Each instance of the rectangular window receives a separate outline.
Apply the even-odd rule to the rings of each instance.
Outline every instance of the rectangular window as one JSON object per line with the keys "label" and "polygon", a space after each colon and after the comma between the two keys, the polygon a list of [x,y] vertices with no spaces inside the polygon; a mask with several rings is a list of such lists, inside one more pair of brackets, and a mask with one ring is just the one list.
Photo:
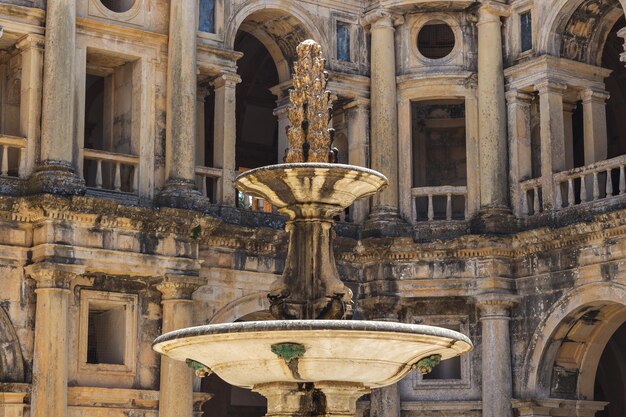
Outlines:
{"label": "rectangular window", "polygon": [[521,45],[521,51],[523,52],[531,50],[533,46],[532,31],[532,15],[530,11],[520,14],[520,23]]}
{"label": "rectangular window", "polygon": [[340,22],[338,21],[336,25],[337,39],[337,60],[342,61],[350,62],[350,26],[348,23]]}
{"label": "rectangular window", "polygon": [[80,370],[86,372],[93,372],[134,373],[137,332],[137,296],[132,294],[113,293],[100,291],[81,290],[79,353]]}
{"label": "rectangular window", "polygon": [[200,0],[199,9],[199,30],[203,32],[215,33],[215,0]]}

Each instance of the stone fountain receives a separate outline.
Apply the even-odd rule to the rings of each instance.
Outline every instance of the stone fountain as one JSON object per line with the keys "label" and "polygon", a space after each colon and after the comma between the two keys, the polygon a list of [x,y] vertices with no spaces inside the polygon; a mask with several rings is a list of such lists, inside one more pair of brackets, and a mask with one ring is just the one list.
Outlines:
{"label": "stone fountain", "polygon": [[156,339],[153,346],[156,351],[177,360],[186,361],[201,375],[213,372],[232,385],[250,388],[268,399],[268,416],[355,416],[356,400],[371,390],[395,383],[413,369],[427,374],[438,362],[472,350],[472,343],[467,337],[455,331],[429,326],[384,322],[352,320],[352,291],[340,281],[333,254],[334,218],[357,199],[372,195],[387,186],[387,179],[378,172],[360,167],[331,163],[336,156],[332,149],[332,131],[329,127],[330,94],[326,89],[327,78],[320,46],[308,39],[297,47],[298,59],[294,66],[293,88],[290,92],[289,118],[291,126],[288,130],[289,147],[283,164],[268,166],[245,172],[236,179],[236,187],[242,191],[264,199],[288,217],[286,228],[289,244],[284,273],[272,286],[268,295],[274,320],[198,326],[167,333]]}

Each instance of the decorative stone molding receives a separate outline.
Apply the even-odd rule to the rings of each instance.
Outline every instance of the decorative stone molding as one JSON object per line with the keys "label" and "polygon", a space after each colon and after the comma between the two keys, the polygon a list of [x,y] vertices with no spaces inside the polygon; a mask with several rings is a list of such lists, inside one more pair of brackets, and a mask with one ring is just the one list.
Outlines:
{"label": "decorative stone molding", "polygon": [[71,284],[78,276],[84,272],[84,269],[78,266],[60,264],[46,263],[38,263],[25,267],[25,272],[37,282],[37,289],[60,289],[69,290]]}
{"label": "decorative stone molding", "polygon": [[519,297],[508,294],[486,293],[488,294],[482,294],[474,297],[476,304],[480,311],[480,320],[499,319],[510,320],[510,310],[515,304],[519,302]]}
{"label": "decorative stone molding", "polygon": [[593,102],[603,104],[610,98],[610,94],[606,91],[603,91],[594,89],[585,89],[580,93],[580,97],[584,105],[585,104]]}
{"label": "decorative stone molding", "polygon": [[234,87],[241,82],[241,78],[238,74],[234,73],[224,72],[213,79],[212,84],[216,89],[226,86],[227,87]]}
{"label": "decorative stone molding", "polygon": [[156,286],[157,290],[161,292],[163,301],[178,300],[190,300],[194,291],[202,285],[201,280],[196,276],[174,275],[166,275],[163,281]]}
{"label": "decorative stone molding", "polygon": [[366,14],[363,18],[363,22],[364,26],[371,28],[381,27],[386,28],[393,28],[400,25],[404,24],[404,18],[401,14],[395,13],[391,11],[384,8],[378,8]]}

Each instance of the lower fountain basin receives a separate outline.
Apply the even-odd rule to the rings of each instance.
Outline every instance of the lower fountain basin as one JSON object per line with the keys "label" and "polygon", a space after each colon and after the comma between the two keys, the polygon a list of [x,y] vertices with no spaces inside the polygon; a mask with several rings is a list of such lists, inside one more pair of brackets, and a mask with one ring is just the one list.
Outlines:
{"label": "lower fountain basin", "polygon": [[[193,327],[167,333],[157,338],[153,346],[154,350],[171,358],[183,361],[190,359],[205,365],[227,382],[236,386],[249,388],[262,384],[274,382],[325,382],[330,381],[359,383],[369,388],[383,387],[398,381],[408,373],[417,362],[432,355],[441,355],[442,361],[473,349],[471,341],[461,333],[437,327],[388,322],[328,320],[277,320],[273,321],[232,323]],[[300,350],[300,356],[293,359],[293,349],[280,356],[282,348],[290,344]]]}

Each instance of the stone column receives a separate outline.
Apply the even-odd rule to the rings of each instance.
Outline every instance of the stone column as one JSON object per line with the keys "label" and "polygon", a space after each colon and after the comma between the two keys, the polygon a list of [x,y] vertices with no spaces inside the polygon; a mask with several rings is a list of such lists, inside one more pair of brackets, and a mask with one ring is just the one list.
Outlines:
{"label": "stone column", "polygon": [[590,89],[586,89],[581,94],[583,106],[584,144],[584,161],[586,165],[603,160],[607,159],[607,135],[606,112],[606,102],[610,95],[605,91],[601,91]]}
{"label": "stone column", "polygon": [[509,332],[510,310],[515,300],[509,296],[503,296],[499,294],[487,294],[477,297],[477,305],[479,309],[482,332],[482,400],[483,408],[482,417],[512,417],[511,403],[512,395],[512,376],[510,338]]}
{"label": "stone column", "polygon": [[506,95],[508,110],[508,126],[510,165],[509,170],[511,185],[510,186],[514,212],[519,217],[527,213],[522,213],[522,199],[525,198],[519,186],[520,181],[530,179],[532,175],[531,138],[530,113],[530,103],[532,99],[531,95],[516,90],[508,91]]}
{"label": "stone column", "polygon": [[565,169],[568,170],[574,168],[574,161],[573,138],[573,113],[576,108],[576,103],[569,102],[563,101],[563,112],[564,134]]}
{"label": "stone column", "polygon": [[397,107],[396,68],[394,27],[403,23],[403,18],[384,9],[378,9],[365,16],[365,21],[370,25],[371,39],[371,83],[370,87],[371,107],[371,168],[384,174],[389,181],[389,186],[374,196],[371,216],[373,220],[398,220],[398,130]]}
{"label": "stone column", "polygon": [[166,149],[166,184],[157,199],[158,205],[181,208],[202,210],[208,208],[208,200],[201,195],[195,187],[196,127],[196,96],[197,82],[196,37],[198,5],[197,0],[180,0],[170,2],[168,56],[167,68]]}
{"label": "stone column", "polygon": [[235,206],[235,190],[234,186],[236,153],[236,85],[242,80],[236,73],[224,73],[213,81],[215,96],[214,137],[214,167],[223,169],[222,177],[218,181],[218,199],[221,204]]}
{"label": "stone column", "polygon": [[279,163],[283,163],[283,159],[285,156],[285,150],[289,147],[287,134],[287,130],[290,125],[288,117],[288,112],[289,104],[281,103],[273,110],[273,115],[277,117],[278,125],[278,134],[277,161]]}
{"label": "stone column", "polygon": [[[160,386],[159,417],[193,417],[193,372],[185,362],[177,361],[163,355],[161,359]],[[199,285],[197,278],[184,276],[167,276],[163,282],[157,285],[157,289],[162,293],[162,333],[173,331],[193,325],[192,311],[193,303],[191,299],[192,294]]]}
{"label": "stone column", "polygon": [[[194,162],[196,166],[206,166],[205,159],[205,145],[206,140],[205,127],[205,100],[210,93],[206,87],[198,86],[197,90],[196,99],[196,149]],[[196,186],[201,193],[206,192],[202,188],[202,180],[198,177],[196,177]]]}
{"label": "stone column", "polygon": [[[348,163],[352,165],[367,167],[368,163],[369,127],[369,100],[364,98],[357,98],[344,106],[344,110],[347,116],[348,146]],[[369,211],[369,199],[362,199],[355,202],[351,209],[352,222],[359,223],[364,221]]]}
{"label": "stone column", "polygon": [[502,232],[513,226],[509,208],[507,170],[507,135],[506,112],[502,50],[501,17],[509,15],[508,8],[499,2],[487,1],[482,3],[478,15],[478,79],[477,92],[478,102],[480,177],[480,207],[476,227],[487,232]]}
{"label": "stone column", "polygon": [[67,417],[67,392],[69,347],[68,318],[71,293],[69,284],[77,276],[70,268],[52,265],[35,264],[28,267],[26,272],[37,282],[36,296],[35,334],[34,339],[31,417]]}
{"label": "stone column", "polygon": [[565,85],[547,80],[535,86],[539,93],[540,101],[541,152],[542,196],[542,201],[544,212],[555,206],[555,194],[553,178],[553,173],[559,172],[565,170],[565,141],[563,115],[564,115],[563,104],[563,95],[566,89]]}
{"label": "stone column", "polygon": [[40,159],[30,187],[32,192],[38,192],[70,195],[85,193],[85,182],[76,173],[73,157],[74,142],[73,138],[75,74],[76,18],[76,0],[51,0],[47,2],[44,64],[43,69],[43,82]]}
{"label": "stone column", "polygon": [[16,48],[21,51],[22,64],[21,77],[20,120],[20,127],[21,135],[27,139],[27,146],[20,164],[20,177],[25,177],[31,175],[34,169],[39,149],[41,132],[39,120],[41,116],[43,69],[43,51],[45,40],[41,35],[30,34],[17,41]]}

